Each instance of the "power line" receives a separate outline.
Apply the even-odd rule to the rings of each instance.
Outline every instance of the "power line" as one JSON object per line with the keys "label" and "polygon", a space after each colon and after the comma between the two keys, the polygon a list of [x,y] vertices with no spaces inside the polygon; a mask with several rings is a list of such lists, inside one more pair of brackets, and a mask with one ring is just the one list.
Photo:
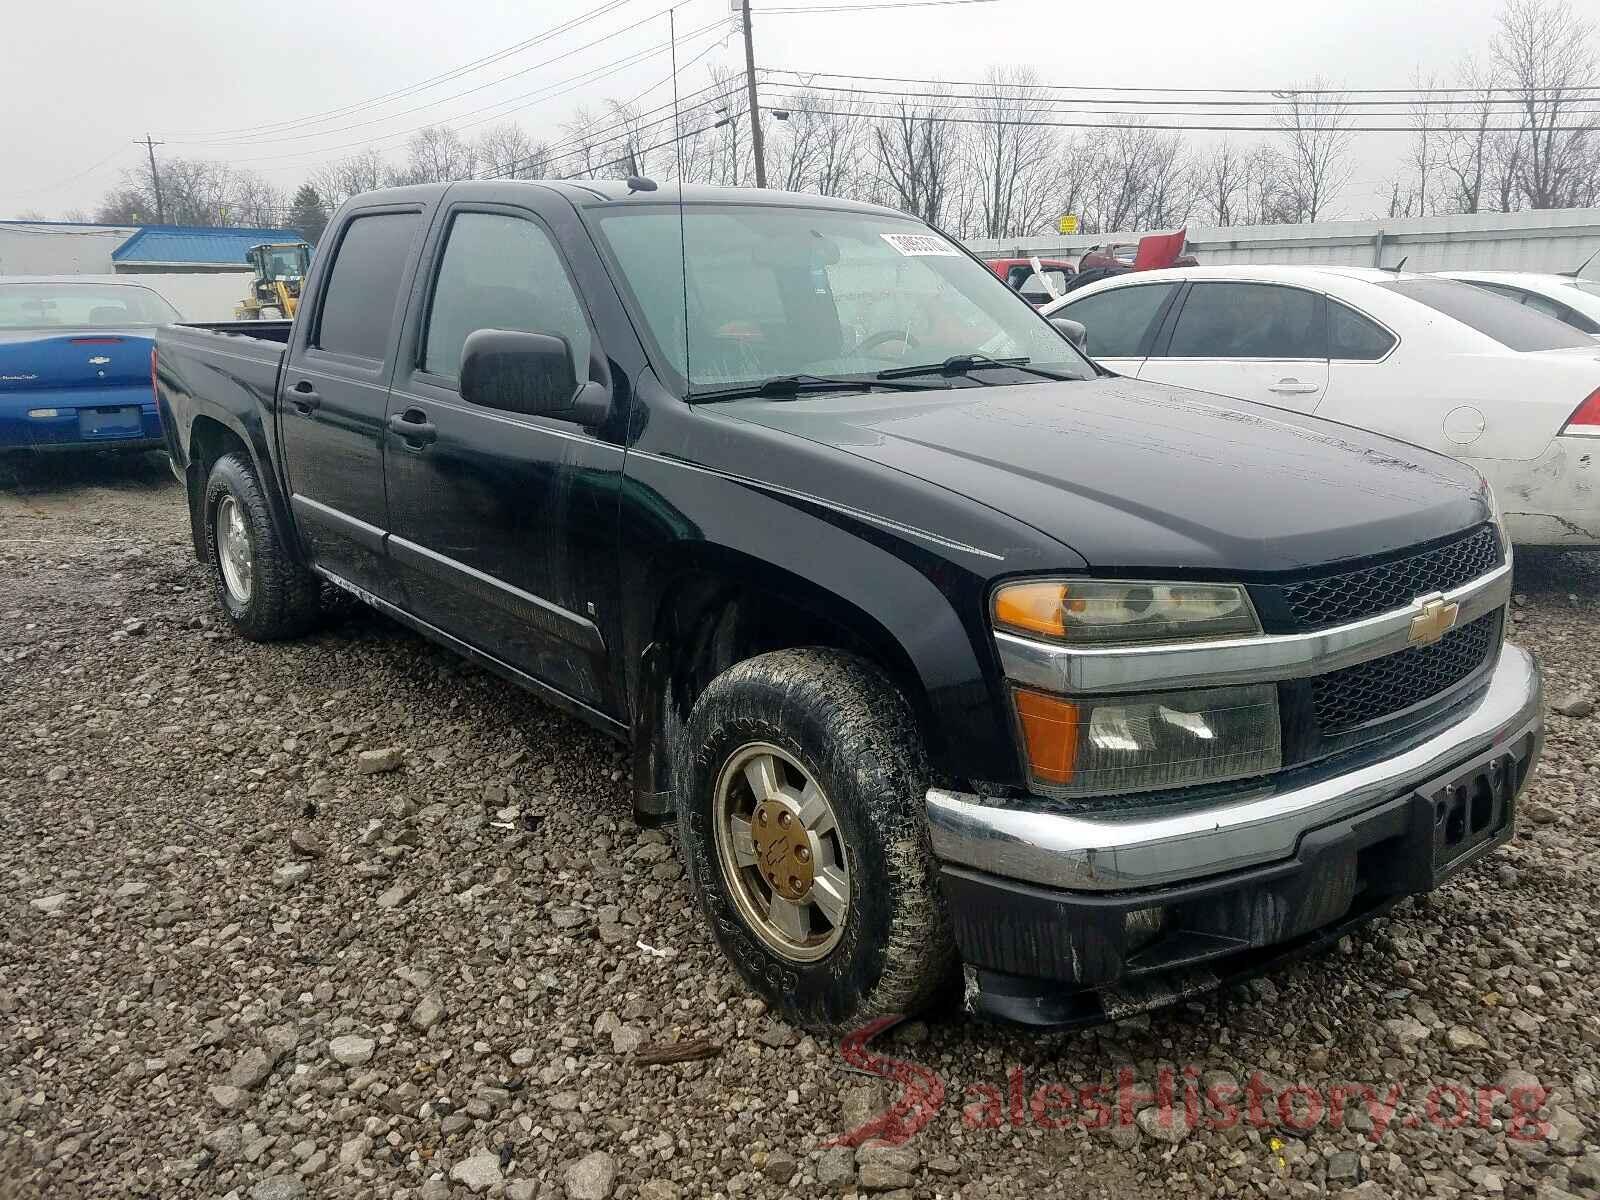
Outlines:
{"label": "power line", "polygon": [[338,118],[359,110],[416,93],[471,72],[479,67],[496,62],[539,44],[621,7],[631,0],[607,0],[600,5],[530,38],[426,79],[346,106],[298,118],[206,133],[204,137],[223,137],[259,132],[276,131]]}
{"label": "power line", "polygon": [[[283,137],[249,138],[224,142],[186,142],[180,144],[214,146],[255,145],[265,143],[301,141],[329,136],[394,120],[433,108],[450,101],[479,92],[561,61],[615,38],[633,32],[637,25],[631,25],[626,28],[614,31],[536,63],[456,93],[381,117],[314,132],[294,134]],[[481,112],[509,101],[501,101],[473,111]],[[551,84],[534,91],[546,90]],[[695,36],[705,28],[687,36]],[[721,24],[724,18],[712,24]]]}
{"label": "power line", "polygon": [[116,148],[90,166],[51,184],[32,188],[13,194],[18,198],[26,198],[55,191],[101,169],[126,151],[126,145],[119,143]]}
{"label": "power line", "polygon": [[[349,149],[397,145],[413,134],[440,124],[457,131],[508,116],[512,113],[547,101],[664,53],[669,48],[667,42],[632,53],[625,57],[520,95],[439,121],[430,122],[404,130],[330,147],[272,155],[243,157],[227,160],[234,163],[267,162],[328,156]],[[692,38],[725,24],[726,18],[720,18],[686,36]],[[463,122],[461,118],[488,112],[493,109],[504,110],[476,120]]]}
{"label": "power line", "polygon": [[[1254,100],[1159,98],[1122,98],[1111,96],[1087,96],[1080,98],[1061,98],[1046,94],[1064,85],[987,83],[983,85],[956,84],[940,90],[880,89],[835,85],[775,84],[779,86],[792,87],[799,86],[817,92],[943,99],[978,99],[1027,103],[1045,103],[1059,107],[1087,104],[1182,107],[1231,109],[1244,108],[1284,111],[1287,104],[1317,110],[1326,109],[1352,112],[1369,108],[1426,108],[1462,106],[1480,108],[1487,104],[1492,109],[1520,104],[1515,98],[1486,100],[1482,98],[1472,99],[1342,100],[1336,98],[1314,99],[1291,93],[1273,98]],[[1583,89],[1593,94],[1569,96],[1573,104],[1600,103],[1600,88]],[[981,93],[954,91],[950,87],[981,87],[989,89]],[[766,73],[798,74],[763,67]]]}
{"label": "power line", "polygon": [[[1037,86],[1046,90],[1133,93],[1172,93],[1209,95],[1260,95],[1284,98],[1295,96],[1322,96],[1449,94],[1479,95],[1503,92],[1518,96],[1549,92],[1564,94],[1573,90],[1591,91],[1600,90],[1593,86],[1573,89],[1558,85],[1530,88],[1511,86],[1474,87],[1382,88],[1313,88],[1288,86],[1263,88],[1236,88],[1121,86],[1042,84]],[[993,86],[992,81],[955,80],[925,77],[888,76],[779,68],[763,68],[766,72],[787,74],[805,78],[834,78],[981,88]]]}
{"label": "power line", "polygon": [[[863,92],[843,89],[851,94],[887,97],[873,102],[887,108],[895,101],[908,116],[924,112],[972,112],[996,116],[993,106],[1005,105],[1042,114],[1082,117],[1120,117],[1145,122],[1149,117],[1168,118],[1263,120],[1274,117],[1274,128],[1292,127],[1296,115],[1343,129],[1378,131],[1444,132],[1480,129],[1476,120],[1459,125],[1358,126],[1344,123],[1348,120],[1373,119],[1396,114],[1347,113],[1332,109],[1298,110],[1280,107],[1270,112],[1239,113],[1227,111],[1128,111],[1066,107],[1080,102],[1058,102],[1043,98],[968,95],[953,93],[923,93]],[[791,112],[821,111],[814,107],[816,102],[839,102],[841,96],[813,91],[782,96]],[[1600,118],[1600,108],[1574,108],[1565,115],[1575,118]],[[1508,120],[1517,117],[1515,110],[1485,114],[1485,120]],[[1484,125],[1485,131],[1506,131],[1529,128],[1525,123],[1513,126]],[[1173,128],[1207,128],[1201,125],[1187,124]],[[933,103],[923,97],[941,100],[947,103]]]}
{"label": "power line", "polygon": [[[676,94],[677,69],[619,106],[624,109],[670,81],[674,84],[674,100],[617,121],[601,129],[595,129],[597,121],[570,134],[565,140],[544,146],[539,154],[495,166],[500,174],[474,178],[499,178],[541,159],[551,161],[588,140],[604,141],[620,130],[637,134],[648,128],[663,124],[672,119],[678,105],[686,100],[693,101],[710,93],[717,93],[709,103],[725,96],[724,84],[714,83],[680,98]],[[717,47],[717,42],[711,42],[681,68],[685,71]],[[700,102],[689,105],[691,110],[701,107]],[[666,113],[663,118],[656,115]]]}
{"label": "power line", "polygon": [[[847,117],[873,116],[925,121],[944,124],[966,124],[1011,127],[1211,132],[1262,132],[1281,133],[1294,128],[1283,124],[1229,125],[1155,123],[1144,121],[1112,122],[1081,122],[1034,120],[990,116],[968,117],[926,115],[943,111],[971,111],[963,106],[946,109],[939,106],[919,106],[900,114],[868,113],[810,107],[804,110],[811,114]],[[1339,124],[1339,132],[1375,133],[1459,132],[1459,127],[1403,125],[1380,126]],[[1473,125],[1471,132],[1527,132],[1527,126],[1485,126]],[[1541,132],[1579,132],[1592,130],[1593,126],[1544,126]]]}

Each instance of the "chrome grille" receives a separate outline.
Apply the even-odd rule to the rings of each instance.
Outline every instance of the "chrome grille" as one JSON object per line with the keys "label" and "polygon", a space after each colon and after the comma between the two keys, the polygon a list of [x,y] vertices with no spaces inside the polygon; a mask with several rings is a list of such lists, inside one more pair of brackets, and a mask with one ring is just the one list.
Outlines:
{"label": "chrome grille", "polygon": [[1442,692],[1468,678],[1482,665],[1499,642],[1501,614],[1498,610],[1449,633],[1432,645],[1416,647],[1312,679],[1312,700],[1321,734],[1325,737],[1403,711]]}
{"label": "chrome grille", "polygon": [[1276,592],[1295,631],[1310,631],[1354,621],[1407,606],[1420,595],[1451,590],[1498,567],[1503,560],[1499,540],[1492,526],[1485,525],[1454,541],[1419,553],[1353,571],[1266,588]]}

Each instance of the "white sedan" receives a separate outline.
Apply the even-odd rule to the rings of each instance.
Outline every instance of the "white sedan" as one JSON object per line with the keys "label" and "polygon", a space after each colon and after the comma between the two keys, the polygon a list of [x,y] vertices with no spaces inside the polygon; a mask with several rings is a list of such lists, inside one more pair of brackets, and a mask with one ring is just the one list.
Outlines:
{"label": "white sedan", "polygon": [[1600,345],[1582,333],[1529,307],[1461,282],[1420,274],[1358,268],[1243,266],[1182,268],[1125,274],[1087,286],[1042,309],[1044,315],[1071,318],[1087,329],[1087,353],[1114,372],[1259,402],[1393,436],[1467,461],[1490,479],[1516,543],[1535,546],[1600,547]]}
{"label": "white sedan", "polygon": [[1500,294],[1521,304],[1555,318],[1600,340],[1600,281],[1579,278],[1574,275],[1505,271],[1460,271],[1435,272],[1439,277],[1452,278]]}

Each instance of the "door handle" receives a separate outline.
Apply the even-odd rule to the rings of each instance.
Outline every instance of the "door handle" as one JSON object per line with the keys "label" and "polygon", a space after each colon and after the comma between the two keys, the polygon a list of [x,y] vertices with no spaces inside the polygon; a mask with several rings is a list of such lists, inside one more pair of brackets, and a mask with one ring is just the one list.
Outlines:
{"label": "door handle", "polygon": [[402,413],[391,415],[387,423],[390,430],[403,439],[413,448],[420,448],[435,441],[437,437],[437,427],[427,419],[426,413],[417,408],[409,408]]}
{"label": "door handle", "polygon": [[1305,383],[1293,378],[1280,379],[1276,384],[1269,386],[1268,390],[1275,393],[1284,394],[1306,394],[1320,391],[1320,385],[1313,383]]}
{"label": "door handle", "polygon": [[321,397],[310,381],[301,380],[294,385],[290,393],[290,399],[296,410],[306,416],[321,405]]}

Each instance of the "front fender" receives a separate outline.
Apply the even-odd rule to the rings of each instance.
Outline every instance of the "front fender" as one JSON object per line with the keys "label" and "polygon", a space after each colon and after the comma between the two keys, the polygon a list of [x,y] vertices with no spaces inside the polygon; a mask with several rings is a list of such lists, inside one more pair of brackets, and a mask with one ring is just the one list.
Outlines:
{"label": "front fender", "polygon": [[1005,782],[1018,779],[1018,762],[983,608],[995,556],[927,531],[777,487],[665,457],[630,450],[621,505],[621,575],[628,691],[634,698],[651,689],[651,650],[662,638],[656,619],[684,577],[725,581],[728,588],[774,597],[848,632],[887,665],[921,717],[932,765],[940,777]]}

